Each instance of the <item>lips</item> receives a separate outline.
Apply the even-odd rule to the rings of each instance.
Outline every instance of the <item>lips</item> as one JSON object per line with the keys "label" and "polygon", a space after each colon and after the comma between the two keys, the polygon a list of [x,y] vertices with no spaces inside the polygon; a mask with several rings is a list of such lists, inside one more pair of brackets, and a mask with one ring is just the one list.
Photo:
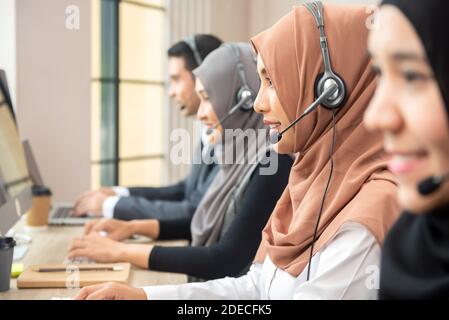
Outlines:
{"label": "lips", "polygon": [[270,128],[270,134],[277,132],[279,132],[281,128],[281,124],[280,122],[276,122],[264,119],[264,124]]}
{"label": "lips", "polygon": [[205,116],[205,119],[199,119],[201,122],[203,127],[209,129],[214,127],[215,126],[214,123],[208,122],[208,120]]}
{"label": "lips", "polygon": [[399,175],[404,175],[409,174],[417,170],[420,166],[424,164],[424,163],[427,158],[427,153],[424,151],[420,151],[416,152],[389,152],[391,159],[389,163],[389,168],[394,174]]}

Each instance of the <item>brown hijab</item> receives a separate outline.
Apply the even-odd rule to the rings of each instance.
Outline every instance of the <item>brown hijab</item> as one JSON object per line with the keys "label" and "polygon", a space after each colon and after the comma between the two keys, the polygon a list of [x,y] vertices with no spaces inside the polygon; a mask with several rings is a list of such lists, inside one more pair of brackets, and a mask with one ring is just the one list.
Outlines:
{"label": "brown hijab", "polygon": [[[387,160],[382,148],[382,136],[368,132],[363,125],[363,115],[375,90],[375,77],[372,71],[366,48],[368,30],[365,25],[368,16],[364,7],[324,5],[325,29],[329,43],[330,57],[334,71],[342,77],[347,87],[348,95],[345,105],[337,114],[336,121],[337,137],[333,155],[334,170],[329,190],[325,201],[313,254],[323,249],[333,238],[343,224],[350,221],[359,223],[366,227],[381,245],[386,233],[399,214],[399,208],[396,202],[396,189],[395,178],[387,169]],[[324,190],[329,174],[329,149],[332,139],[332,112],[320,107],[294,128],[295,140],[291,153],[299,153],[290,175],[289,184],[278,202],[268,223],[263,232],[263,238],[256,258],[256,262],[263,262],[267,254],[275,265],[294,276],[298,276],[308,263],[310,248]],[[319,33],[312,15],[304,6],[297,7],[271,28],[252,39],[253,44],[263,61],[283,108],[292,122],[314,101],[314,86],[317,75],[324,71],[319,39]]]}

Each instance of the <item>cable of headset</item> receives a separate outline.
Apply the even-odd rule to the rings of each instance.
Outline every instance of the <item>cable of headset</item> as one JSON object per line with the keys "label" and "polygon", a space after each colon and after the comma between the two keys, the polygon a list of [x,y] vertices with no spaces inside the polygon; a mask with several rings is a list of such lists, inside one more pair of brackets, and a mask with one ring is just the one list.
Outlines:
{"label": "cable of headset", "polygon": [[310,252],[307,270],[307,281],[310,281],[310,273],[314,247],[318,236],[318,230],[325,201],[332,178],[334,167],[333,156],[336,140],[336,114],[344,105],[346,97],[346,87],[344,82],[340,76],[333,71],[332,65],[329,56],[327,38],[326,38],[324,21],[323,6],[321,1],[303,4],[315,19],[316,25],[319,30],[321,51],[324,67],[324,73],[318,76],[315,86],[315,101],[296,119],[285,129],[278,133],[273,135],[270,139],[272,144],[276,144],[280,142],[284,134],[289,130],[296,125],[321,105],[328,110],[332,111],[332,120],[333,130],[332,141],[329,150],[330,173],[323,195],[314,230],[312,242],[310,245]]}
{"label": "cable of headset", "polygon": [[321,218],[325,200],[329,189],[333,174],[334,168],[333,156],[336,140],[336,116],[337,110],[333,108],[332,113],[332,123],[333,129],[332,140],[330,145],[329,152],[330,170],[329,175],[320,206],[320,208],[315,226],[312,243],[310,247],[310,252],[307,271],[307,281],[310,281],[310,276],[311,266],[313,255],[314,246],[316,241],[319,225]]}

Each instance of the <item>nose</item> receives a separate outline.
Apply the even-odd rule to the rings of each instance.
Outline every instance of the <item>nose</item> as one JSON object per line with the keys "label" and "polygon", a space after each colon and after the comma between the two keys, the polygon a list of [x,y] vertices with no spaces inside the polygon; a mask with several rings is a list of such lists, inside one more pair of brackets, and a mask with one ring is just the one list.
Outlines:
{"label": "nose", "polygon": [[168,91],[168,93],[170,98],[174,98],[176,94],[175,95],[175,90],[173,85],[170,85]]}
{"label": "nose", "polygon": [[205,109],[204,103],[200,103],[200,105],[198,109],[197,115],[197,119],[200,121],[205,122],[203,121],[207,120],[207,114]]}
{"label": "nose", "polygon": [[368,108],[365,113],[364,118],[365,125],[369,130],[387,132],[396,132],[400,130],[402,125],[402,121],[396,99],[397,94],[391,85],[385,83],[378,86],[375,94]]}
{"label": "nose", "polygon": [[268,109],[266,101],[263,90],[261,89],[258,93],[258,94],[254,102],[253,109],[254,107],[255,112],[262,114],[268,112]]}

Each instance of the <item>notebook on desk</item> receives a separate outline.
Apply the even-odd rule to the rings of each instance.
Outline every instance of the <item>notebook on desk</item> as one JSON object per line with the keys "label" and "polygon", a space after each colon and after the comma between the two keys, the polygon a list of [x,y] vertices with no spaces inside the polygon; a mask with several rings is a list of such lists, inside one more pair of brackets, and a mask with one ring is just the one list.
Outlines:
{"label": "notebook on desk", "polygon": [[21,274],[17,280],[17,286],[19,289],[32,288],[66,288],[73,289],[101,283],[110,282],[127,283],[129,278],[131,265],[128,263],[117,263],[113,264],[105,264],[77,265],[67,266],[63,264],[41,265],[30,266]]}

